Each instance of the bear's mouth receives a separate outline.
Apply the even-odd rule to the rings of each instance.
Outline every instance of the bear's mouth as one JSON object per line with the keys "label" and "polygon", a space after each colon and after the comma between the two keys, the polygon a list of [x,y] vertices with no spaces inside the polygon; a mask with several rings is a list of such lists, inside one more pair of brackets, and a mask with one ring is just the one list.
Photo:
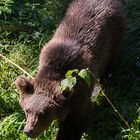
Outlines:
{"label": "bear's mouth", "polygon": [[37,131],[33,130],[35,131],[31,130],[33,131],[27,131],[29,132],[24,131],[24,132],[28,137],[32,138],[36,138],[37,137],[45,130],[47,131],[48,130],[48,126],[47,128],[45,127],[40,130],[35,130]]}
{"label": "bear's mouth", "polygon": [[25,133],[28,137],[33,138],[35,138],[39,136],[41,132],[42,131],[37,131],[39,132],[27,132],[29,133],[25,132]]}

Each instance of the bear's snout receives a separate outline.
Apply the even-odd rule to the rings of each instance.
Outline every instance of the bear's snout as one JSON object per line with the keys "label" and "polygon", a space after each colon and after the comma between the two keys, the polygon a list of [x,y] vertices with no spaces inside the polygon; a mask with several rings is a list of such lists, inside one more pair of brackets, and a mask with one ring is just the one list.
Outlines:
{"label": "bear's snout", "polygon": [[32,131],[28,130],[30,129],[24,128],[23,132],[27,135],[31,135],[32,133]]}
{"label": "bear's snout", "polygon": [[38,121],[38,117],[36,115],[32,114],[28,114],[27,121],[26,122],[26,126],[24,128],[23,132],[28,136],[32,138],[33,138],[37,137],[40,133],[40,131],[38,131],[39,126],[38,122],[39,123]]}
{"label": "bear's snout", "polygon": [[35,138],[41,133],[39,132],[34,132],[34,131],[29,129],[25,127],[23,131],[28,137]]}

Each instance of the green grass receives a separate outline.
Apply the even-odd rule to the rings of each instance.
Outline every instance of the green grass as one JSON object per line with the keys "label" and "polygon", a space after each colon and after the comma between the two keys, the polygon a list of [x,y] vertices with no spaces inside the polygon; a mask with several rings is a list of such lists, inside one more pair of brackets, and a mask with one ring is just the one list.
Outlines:
{"label": "green grass", "polygon": [[[136,62],[140,56],[140,0],[124,0],[124,7],[127,14],[126,24],[127,23],[126,33],[122,50],[117,62],[116,69],[111,77],[104,81],[103,86],[106,94],[128,122],[131,128],[127,128],[125,125],[114,111],[106,100],[104,96],[98,96],[93,104],[94,108],[91,118],[88,130],[83,136],[83,140],[140,140],[140,70],[135,66]],[[23,1],[20,2],[12,0],[1,0],[0,5],[0,53],[1,53],[33,75],[37,72],[38,60],[41,47],[51,38],[56,27],[59,23],[69,0],[64,0],[63,2],[60,0],[42,1],[36,0],[29,3],[28,0],[23,3]],[[24,113],[18,102],[19,95],[14,83],[16,78],[23,73],[13,66],[0,58],[0,140],[31,140],[25,136],[22,131],[25,121]],[[37,140],[53,140],[57,130],[57,124],[53,123],[48,132],[44,132]]]}

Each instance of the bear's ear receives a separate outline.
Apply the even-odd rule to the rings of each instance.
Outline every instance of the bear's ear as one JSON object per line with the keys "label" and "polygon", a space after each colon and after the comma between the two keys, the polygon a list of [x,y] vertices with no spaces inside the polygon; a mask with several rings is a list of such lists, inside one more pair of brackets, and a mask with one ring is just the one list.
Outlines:
{"label": "bear's ear", "polygon": [[20,90],[21,94],[33,94],[34,90],[34,88],[30,81],[25,77],[23,76],[19,76],[15,82],[18,89]]}

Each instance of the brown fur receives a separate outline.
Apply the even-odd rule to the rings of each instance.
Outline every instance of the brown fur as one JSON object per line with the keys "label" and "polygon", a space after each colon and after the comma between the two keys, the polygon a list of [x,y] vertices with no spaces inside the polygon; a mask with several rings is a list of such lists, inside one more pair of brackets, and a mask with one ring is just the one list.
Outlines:
{"label": "brown fur", "polygon": [[30,82],[24,77],[19,77],[16,82],[18,87],[22,93],[20,99],[21,104],[26,113],[28,114],[25,129],[25,133],[31,137],[36,137],[39,133],[47,128],[54,119],[60,120],[60,128],[58,132],[56,140],[79,140],[85,128],[85,123],[87,119],[87,114],[90,102],[91,91],[80,77],[77,77],[78,79],[76,86],[74,88],[74,93],[68,93],[67,97],[60,93],[60,82],[64,77],[66,72],[71,69],[78,69],[89,68],[92,73],[99,79],[105,72],[109,65],[113,63],[115,57],[118,53],[120,49],[120,43],[122,39],[124,26],[123,23],[123,12],[122,12],[119,0],[74,0],[70,5],[64,18],[57,29],[53,37],[43,48],[41,52],[40,57],[39,68],[37,76]]}

